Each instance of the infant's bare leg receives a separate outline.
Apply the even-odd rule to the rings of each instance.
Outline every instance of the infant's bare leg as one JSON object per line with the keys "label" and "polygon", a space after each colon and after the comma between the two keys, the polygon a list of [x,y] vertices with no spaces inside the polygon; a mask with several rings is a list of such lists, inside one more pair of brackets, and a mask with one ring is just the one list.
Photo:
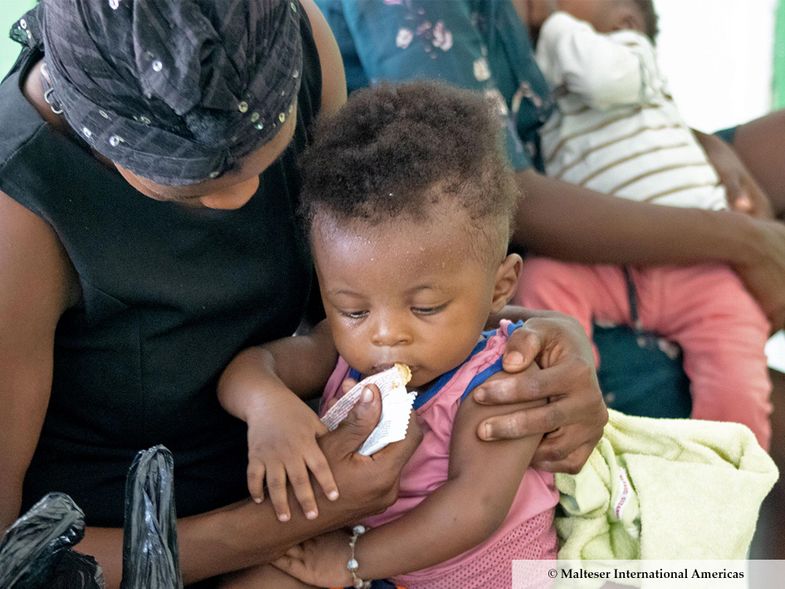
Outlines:
{"label": "infant's bare leg", "polygon": [[229,574],[223,576],[219,586],[222,589],[310,589],[314,586],[303,583],[297,579],[270,565],[260,565]]}

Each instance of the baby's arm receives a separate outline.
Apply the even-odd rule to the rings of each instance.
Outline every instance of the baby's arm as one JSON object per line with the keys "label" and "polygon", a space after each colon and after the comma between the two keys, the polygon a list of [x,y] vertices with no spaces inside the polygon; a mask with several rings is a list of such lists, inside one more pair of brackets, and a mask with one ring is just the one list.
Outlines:
{"label": "baby's arm", "polygon": [[248,405],[250,396],[266,397],[267,390],[259,391],[259,385],[279,387],[284,386],[289,394],[293,392],[302,399],[312,399],[320,395],[336,364],[337,354],[326,320],[316,325],[309,334],[284,338],[246,349],[238,354],[227,367],[220,378],[218,392],[222,404],[227,411],[242,419],[244,410]]}
{"label": "baby's arm", "polygon": [[[478,545],[491,536],[505,518],[540,439],[539,435],[520,439],[488,442],[481,441],[476,434],[481,421],[499,413],[499,407],[481,406],[469,396],[462,402],[453,427],[448,480],[415,508],[398,519],[369,531],[358,539],[355,555],[360,567],[355,573],[362,579],[387,578],[425,568],[448,560]],[[307,541],[274,564],[307,583],[352,584],[345,567],[348,557],[347,536],[332,534]],[[543,403],[538,401],[505,406],[504,411],[514,411]]]}
{"label": "baby's arm", "polygon": [[615,106],[642,103],[660,88],[654,88],[659,77],[653,47],[643,36],[630,34],[623,44],[595,31],[591,25],[564,12],[556,12],[547,19],[541,28],[536,51],[537,62],[552,87],[566,86],[569,91],[580,96],[586,104],[595,109],[606,110]]}
{"label": "baby's arm", "polygon": [[[541,437],[533,436],[520,439],[491,442],[481,441],[477,435],[477,428],[484,419],[499,413],[498,408],[478,405],[469,395],[462,403],[453,426],[448,480],[414,509],[395,521],[368,532],[358,541],[357,559],[360,564],[358,575],[363,578],[384,578],[421,569],[450,559],[476,546],[491,536],[505,518]],[[529,407],[534,403],[523,403],[507,409],[513,411]]]}
{"label": "baby's arm", "polygon": [[316,415],[301,399],[313,398],[320,393],[336,363],[337,355],[326,322],[321,322],[309,335],[289,337],[243,351],[231,362],[222,375],[218,387],[218,397],[224,409],[248,424],[248,486],[252,497],[259,503],[264,499],[263,482],[266,476],[268,492],[280,520],[287,521],[291,516],[286,498],[287,476],[292,484],[293,490],[307,517],[315,518],[318,514],[308,473],[312,472],[329,499],[337,499],[338,491],[328,465],[316,442],[317,437],[326,431]]}

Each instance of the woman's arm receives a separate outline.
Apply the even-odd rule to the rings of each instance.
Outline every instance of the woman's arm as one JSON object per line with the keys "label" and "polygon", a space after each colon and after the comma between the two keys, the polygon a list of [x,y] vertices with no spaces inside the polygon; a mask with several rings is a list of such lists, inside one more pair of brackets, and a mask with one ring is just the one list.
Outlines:
{"label": "woman's arm", "polygon": [[691,264],[713,262],[729,264],[738,273],[771,321],[775,330],[785,325],[785,226],[776,222],[757,219],[731,212],[667,207],[636,202],[604,195],[527,170],[517,174],[523,196],[520,203],[514,240],[535,252],[560,259],[589,263],[632,264]]}
{"label": "woman's arm", "polygon": [[345,74],[339,49],[332,32],[319,9],[313,0],[299,0],[307,14],[311,25],[315,43],[319,54],[322,76],[322,89],[320,113],[328,115],[336,112],[347,101],[347,92]]}
{"label": "woman's arm", "polygon": [[78,288],[73,269],[56,235],[44,221],[0,191],[0,322],[0,404],[3,408],[0,415],[0,531],[12,524],[19,514],[23,481],[38,441],[51,391],[53,367],[54,335],[60,315],[78,299]]}

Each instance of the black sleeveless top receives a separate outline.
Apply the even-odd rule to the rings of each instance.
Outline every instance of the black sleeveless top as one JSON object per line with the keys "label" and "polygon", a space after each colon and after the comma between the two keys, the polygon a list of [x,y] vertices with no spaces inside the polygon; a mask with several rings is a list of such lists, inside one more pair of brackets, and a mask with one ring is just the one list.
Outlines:
{"label": "black sleeveless top", "polygon": [[0,189],[47,222],[54,229],[77,272],[82,294],[79,304],[65,313],[57,326],[51,399],[39,443],[24,483],[23,511],[49,491],[67,492],[86,513],[88,525],[122,526],[124,479],[136,451],[161,443],[174,452],[176,505],[179,516],[203,512],[247,496],[245,477],[247,455],[244,424],[226,414],[218,404],[215,388],[222,369],[242,348],[292,334],[306,306],[311,274],[307,243],[299,231],[294,214],[300,181],[295,159],[309,141],[310,128],[320,106],[321,78],[319,59],[306,17],[302,17],[304,60],[295,138],[282,157],[263,173],[257,194],[240,210],[209,210],[152,200],[133,189],[115,170],[107,168],[73,139],[63,136],[42,120],[20,91],[20,83],[41,55],[39,46],[26,47],[13,72],[0,87]]}

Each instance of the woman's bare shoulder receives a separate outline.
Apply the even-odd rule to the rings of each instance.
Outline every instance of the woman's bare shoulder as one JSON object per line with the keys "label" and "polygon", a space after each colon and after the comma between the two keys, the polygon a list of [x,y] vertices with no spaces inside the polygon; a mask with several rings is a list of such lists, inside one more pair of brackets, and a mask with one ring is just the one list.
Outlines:
{"label": "woman's bare shoulder", "polygon": [[321,112],[329,114],[335,112],[346,102],[347,96],[345,73],[341,56],[336,40],[326,20],[313,0],[300,0],[301,4],[307,13],[313,32],[314,39],[318,50],[322,74],[322,99]]}
{"label": "woman's bare shoulder", "polygon": [[[46,221],[0,190],[0,274],[4,277],[0,297],[0,301],[8,302],[14,300],[25,302],[23,312],[35,308],[37,313],[42,315],[41,320],[56,321],[65,309],[75,304],[79,296],[79,289],[75,271],[55,231]],[[4,308],[4,304],[0,303],[0,311]]]}

